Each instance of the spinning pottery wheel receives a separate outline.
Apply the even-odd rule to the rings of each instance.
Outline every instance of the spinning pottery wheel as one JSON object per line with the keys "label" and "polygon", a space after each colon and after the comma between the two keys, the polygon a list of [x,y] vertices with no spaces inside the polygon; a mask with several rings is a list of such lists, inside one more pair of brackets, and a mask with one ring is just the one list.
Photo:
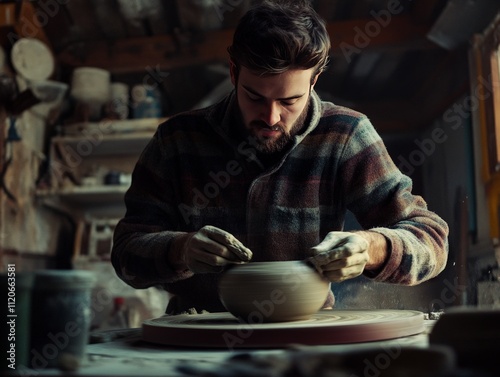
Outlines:
{"label": "spinning pottery wheel", "polygon": [[321,310],[309,319],[291,322],[261,323],[257,321],[249,324],[241,322],[229,313],[186,314],[176,315],[168,315],[145,321],[142,326],[143,340],[154,343],[175,346],[221,348],[276,348],[286,346],[290,344],[321,345],[346,344],[385,340],[399,338],[418,334],[424,332],[424,318],[423,313],[417,311],[403,310]]}

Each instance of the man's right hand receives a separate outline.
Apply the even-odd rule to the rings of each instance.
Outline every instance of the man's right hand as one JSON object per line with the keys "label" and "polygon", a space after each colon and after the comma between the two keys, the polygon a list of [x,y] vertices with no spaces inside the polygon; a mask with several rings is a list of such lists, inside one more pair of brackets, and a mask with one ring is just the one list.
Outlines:
{"label": "man's right hand", "polygon": [[179,236],[173,240],[173,244],[169,254],[169,260],[173,266],[186,268],[195,273],[210,273],[221,272],[226,265],[230,264],[250,262],[252,255],[251,250],[246,247],[230,233],[213,226],[205,226],[198,231]]}

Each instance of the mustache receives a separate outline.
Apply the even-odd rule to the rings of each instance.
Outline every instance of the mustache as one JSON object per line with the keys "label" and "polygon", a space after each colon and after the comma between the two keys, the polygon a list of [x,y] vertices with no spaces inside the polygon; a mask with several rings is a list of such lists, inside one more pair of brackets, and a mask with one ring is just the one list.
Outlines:
{"label": "mustache", "polygon": [[250,124],[251,127],[266,128],[270,129],[274,131],[280,131],[284,133],[286,130],[284,126],[282,124],[278,123],[275,124],[271,126],[264,122],[263,121],[255,120],[256,121],[251,121]]}

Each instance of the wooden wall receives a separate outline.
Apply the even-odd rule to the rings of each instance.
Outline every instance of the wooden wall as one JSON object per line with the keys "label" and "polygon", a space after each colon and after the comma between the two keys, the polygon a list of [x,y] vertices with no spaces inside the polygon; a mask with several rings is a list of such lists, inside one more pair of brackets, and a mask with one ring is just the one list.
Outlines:
{"label": "wooden wall", "polygon": [[12,119],[3,110],[1,122],[1,133],[3,137],[1,151],[1,166],[6,170],[4,178],[5,187],[12,193],[13,198],[7,195],[5,191],[0,191],[0,254],[2,264],[13,261],[17,262],[18,269],[31,269],[37,266],[42,266],[59,262],[55,260],[56,256],[65,251],[57,248],[67,248],[70,244],[72,225],[67,217],[55,212],[42,204],[37,200],[36,191],[41,166],[46,158],[44,148],[46,117],[49,109],[44,105],[37,105],[15,119],[15,128],[21,139],[17,141],[8,140],[9,130]]}

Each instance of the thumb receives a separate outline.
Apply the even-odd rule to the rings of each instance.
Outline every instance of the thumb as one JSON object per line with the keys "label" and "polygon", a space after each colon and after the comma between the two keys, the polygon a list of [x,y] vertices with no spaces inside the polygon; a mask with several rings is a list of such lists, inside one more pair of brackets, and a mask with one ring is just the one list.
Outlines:
{"label": "thumb", "polygon": [[338,231],[333,231],[328,233],[324,239],[317,245],[311,248],[311,255],[315,255],[327,252],[332,249],[340,245],[349,233]]}

